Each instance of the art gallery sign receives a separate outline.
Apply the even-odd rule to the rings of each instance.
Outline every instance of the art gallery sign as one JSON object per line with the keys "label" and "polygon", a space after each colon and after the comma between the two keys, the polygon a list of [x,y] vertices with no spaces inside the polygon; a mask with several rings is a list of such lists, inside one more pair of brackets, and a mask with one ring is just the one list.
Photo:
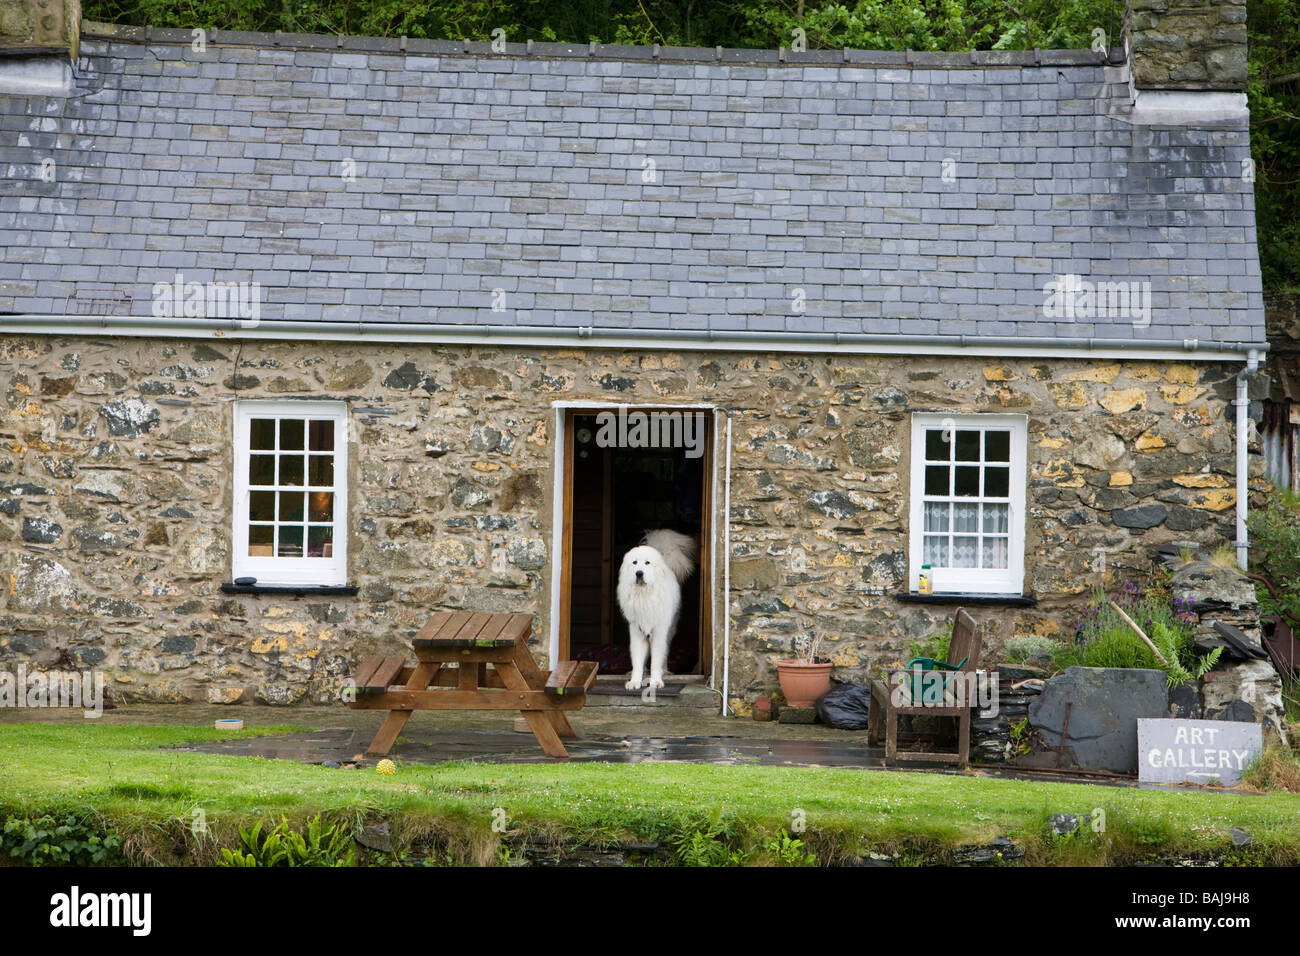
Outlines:
{"label": "art gallery sign", "polygon": [[1186,782],[1204,784],[1217,780],[1221,785],[1231,786],[1239,782],[1243,770],[1262,749],[1262,732],[1260,724],[1228,721],[1138,718],[1139,778],[1141,782],[1176,783]]}

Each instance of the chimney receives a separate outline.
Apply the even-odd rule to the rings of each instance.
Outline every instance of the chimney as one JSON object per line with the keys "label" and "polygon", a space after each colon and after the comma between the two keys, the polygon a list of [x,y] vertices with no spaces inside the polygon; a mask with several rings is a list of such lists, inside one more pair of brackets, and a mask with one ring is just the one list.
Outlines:
{"label": "chimney", "polygon": [[1197,92],[1242,92],[1246,89],[1247,61],[1246,0],[1126,0],[1125,39],[1131,63],[1133,84],[1137,90]]}
{"label": "chimney", "polygon": [[51,54],[59,54],[75,61],[77,56],[81,17],[80,0],[0,0],[0,57],[39,57]]}

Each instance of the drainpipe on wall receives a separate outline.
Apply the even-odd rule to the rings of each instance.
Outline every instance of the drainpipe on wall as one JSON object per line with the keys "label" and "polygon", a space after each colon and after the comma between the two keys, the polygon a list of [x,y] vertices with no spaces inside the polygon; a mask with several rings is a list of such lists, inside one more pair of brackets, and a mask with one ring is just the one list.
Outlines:
{"label": "drainpipe on wall", "polygon": [[723,557],[724,573],[724,651],[722,693],[722,716],[729,716],[729,667],[730,645],[730,495],[732,437],[732,422],[728,414],[726,426],[726,461],[724,483],[724,533],[723,537],[724,551]]}
{"label": "drainpipe on wall", "polygon": [[1236,377],[1236,397],[1233,403],[1236,411],[1236,544],[1238,565],[1244,572],[1248,567],[1248,550],[1249,546],[1247,524],[1248,498],[1248,410],[1249,406],[1248,379],[1257,372],[1259,365],[1259,351],[1253,349],[1248,352],[1247,365]]}

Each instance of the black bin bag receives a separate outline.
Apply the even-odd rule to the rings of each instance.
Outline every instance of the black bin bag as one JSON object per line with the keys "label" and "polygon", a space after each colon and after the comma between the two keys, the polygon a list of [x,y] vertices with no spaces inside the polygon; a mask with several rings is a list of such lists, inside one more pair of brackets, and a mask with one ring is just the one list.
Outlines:
{"label": "black bin bag", "polygon": [[830,690],[815,702],[815,708],[820,721],[833,727],[851,730],[864,730],[868,728],[869,711],[871,704],[871,695],[869,686],[857,684],[842,684]]}

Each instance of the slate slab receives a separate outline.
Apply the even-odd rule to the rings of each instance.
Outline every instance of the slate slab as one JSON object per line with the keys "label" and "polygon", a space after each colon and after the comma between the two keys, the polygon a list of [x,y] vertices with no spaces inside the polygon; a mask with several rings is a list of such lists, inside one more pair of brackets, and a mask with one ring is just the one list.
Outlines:
{"label": "slate slab", "polygon": [[1068,704],[1072,704],[1062,762],[1064,766],[1134,774],[1138,769],[1137,722],[1139,718],[1163,718],[1169,714],[1169,696],[1164,671],[1142,669],[1069,667],[1064,674],[1047,681],[1042,694],[1029,705],[1029,721],[1047,747],[1053,750],[1060,746]]}
{"label": "slate slab", "polygon": [[1168,719],[1138,719],[1139,779],[1144,782],[1206,784],[1216,780],[1223,786],[1231,786],[1239,782],[1243,770],[1263,748],[1262,727],[1252,721]]}

